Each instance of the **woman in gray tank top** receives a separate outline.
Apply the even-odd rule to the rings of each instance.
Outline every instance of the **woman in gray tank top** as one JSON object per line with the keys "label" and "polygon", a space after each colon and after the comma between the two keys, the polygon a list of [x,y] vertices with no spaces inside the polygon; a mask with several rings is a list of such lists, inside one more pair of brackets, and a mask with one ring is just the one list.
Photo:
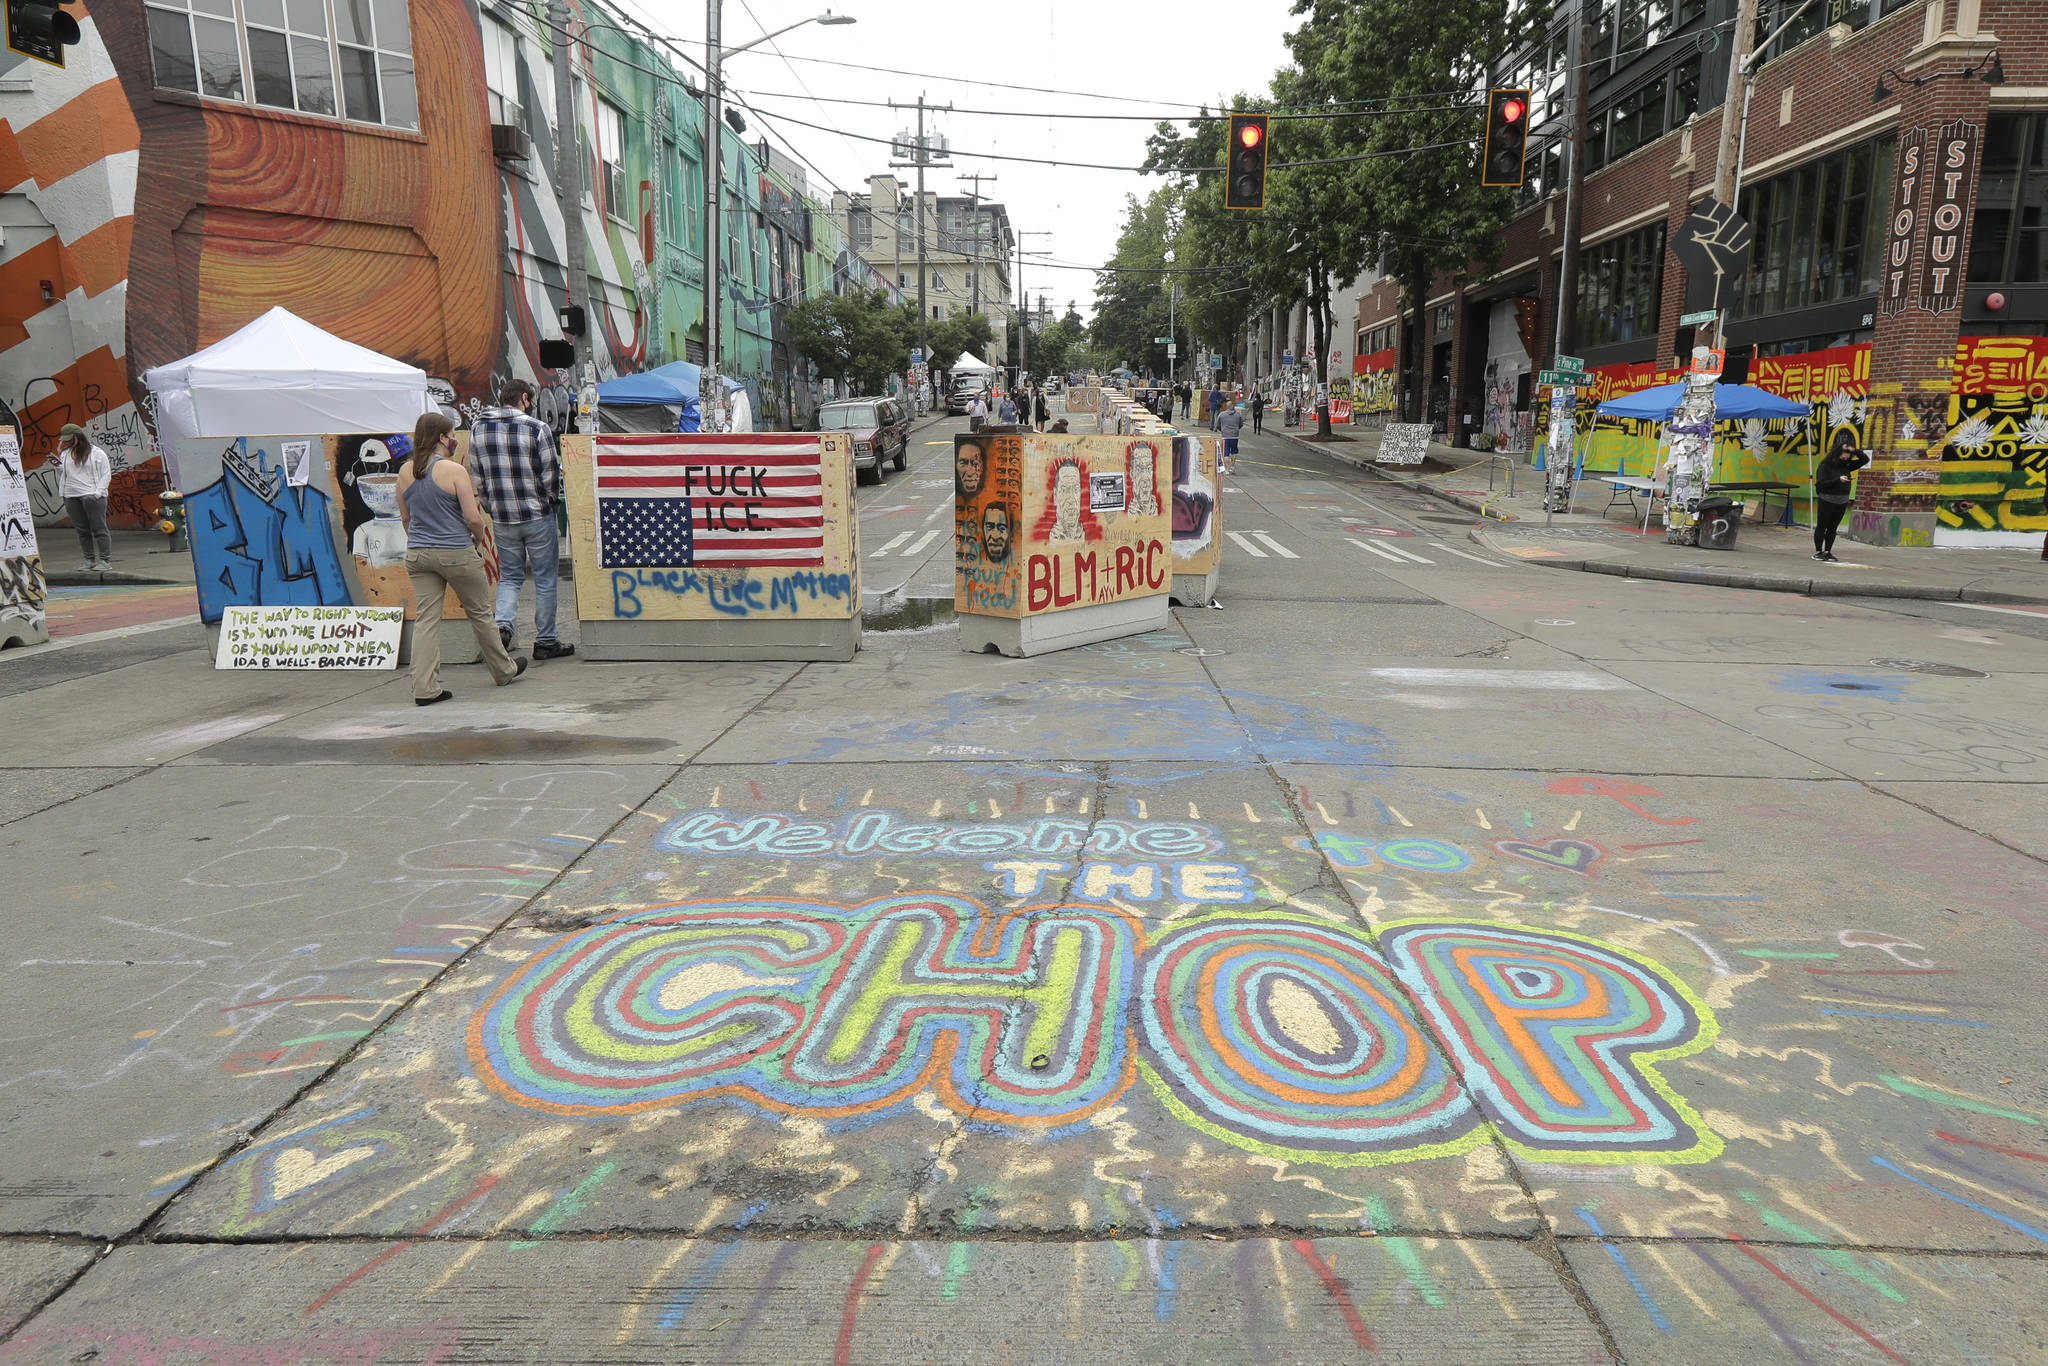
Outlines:
{"label": "woman in gray tank top", "polygon": [[422,416],[415,427],[411,460],[402,468],[398,486],[400,516],[407,533],[406,565],[416,606],[411,653],[414,700],[421,707],[450,699],[454,694],[440,686],[440,634],[446,591],[453,589],[467,616],[484,662],[499,686],[512,682],[527,670],[527,658],[510,656],[494,624],[495,557],[488,520],[483,515],[449,419],[436,413]]}

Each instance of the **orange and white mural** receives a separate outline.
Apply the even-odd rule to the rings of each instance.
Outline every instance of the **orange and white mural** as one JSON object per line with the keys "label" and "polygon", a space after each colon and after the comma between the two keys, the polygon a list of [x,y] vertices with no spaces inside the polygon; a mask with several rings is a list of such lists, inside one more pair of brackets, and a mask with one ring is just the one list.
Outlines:
{"label": "orange and white mural", "polygon": [[141,487],[152,493],[163,485],[160,469],[143,470],[158,454],[132,398],[127,375],[125,322],[141,136],[101,30],[83,5],[70,5],[82,34],[61,68],[0,48],[0,396],[19,424],[31,506],[40,522],[62,516],[53,470],[42,469],[64,424],[79,423],[106,449],[117,472],[109,512],[120,517]]}

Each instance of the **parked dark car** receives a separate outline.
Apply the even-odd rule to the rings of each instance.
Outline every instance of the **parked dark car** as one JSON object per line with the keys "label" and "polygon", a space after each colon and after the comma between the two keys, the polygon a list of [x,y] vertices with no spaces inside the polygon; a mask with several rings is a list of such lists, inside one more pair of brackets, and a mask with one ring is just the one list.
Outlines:
{"label": "parked dark car", "polygon": [[906,470],[909,424],[908,408],[896,399],[878,396],[853,398],[822,405],[817,412],[817,430],[851,433],[857,478],[864,483],[880,483],[885,476],[884,465],[892,459],[898,472]]}

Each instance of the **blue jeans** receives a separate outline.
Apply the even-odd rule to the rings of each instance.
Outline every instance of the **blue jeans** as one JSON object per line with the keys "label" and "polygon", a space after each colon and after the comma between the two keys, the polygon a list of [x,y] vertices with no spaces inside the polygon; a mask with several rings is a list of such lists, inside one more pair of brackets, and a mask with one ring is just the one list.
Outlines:
{"label": "blue jeans", "polygon": [[518,595],[530,569],[535,585],[535,641],[555,641],[558,588],[559,530],[554,515],[518,523],[494,522],[494,533],[500,560],[500,576],[495,605],[495,621],[500,628],[514,627]]}

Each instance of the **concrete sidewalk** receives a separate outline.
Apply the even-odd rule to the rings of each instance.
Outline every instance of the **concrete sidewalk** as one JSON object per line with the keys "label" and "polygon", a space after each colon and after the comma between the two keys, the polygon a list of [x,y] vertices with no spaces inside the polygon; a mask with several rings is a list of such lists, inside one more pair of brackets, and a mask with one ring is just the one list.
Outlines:
{"label": "concrete sidewalk", "polygon": [[1487,519],[1468,534],[1484,548],[1536,565],[1629,577],[1818,596],[1862,596],[2048,606],[2048,566],[2033,547],[2010,550],[1877,547],[1839,538],[1835,565],[1814,561],[1810,527],[1783,527],[1774,523],[1744,522],[1731,552],[1667,544],[1661,518],[1653,516],[1647,531],[1625,506],[1600,516],[1612,493],[1598,478],[1579,481],[1572,504],[1578,511],[1545,516],[1542,472],[1528,466],[1526,452],[1506,457],[1431,443],[1430,460],[1458,467],[1455,472],[1412,475],[1372,464],[1380,436],[1374,429],[1348,429],[1352,442],[1327,444],[1302,440],[1294,429],[1281,432],[1300,446],[1352,464],[1376,479],[1400,483]]}

